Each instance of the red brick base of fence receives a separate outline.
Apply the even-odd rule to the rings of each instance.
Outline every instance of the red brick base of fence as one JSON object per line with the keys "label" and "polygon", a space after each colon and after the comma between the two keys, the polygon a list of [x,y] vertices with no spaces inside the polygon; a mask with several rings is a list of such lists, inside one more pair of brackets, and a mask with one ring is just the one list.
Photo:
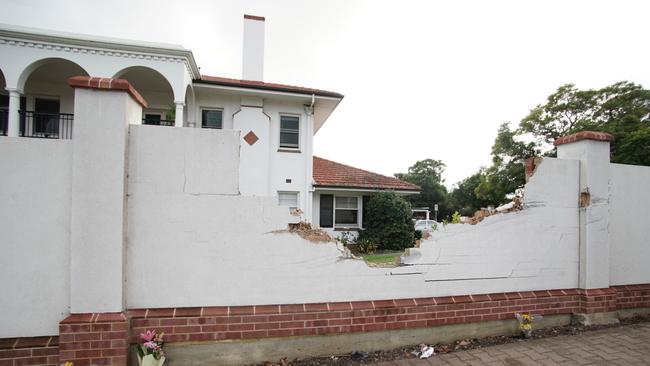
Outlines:
{"label": "red brick base of fence", "polygon": [[418,328],[496,320],[514,319],[514,312],[528,312],[545,315],[555,315],[579,313],[588,314],[610,312],[623,309],[650,308],[650,284],[617,286],[603,289],[571,289],[403,299],[321,303],[177,308],[133,309],[125,313],[74,314],[60,322],[60,337],[43,337],[0,339],[0,366],[37,365],[54,365],[72,360],[75,366],[94,365],[127,365],[128,343],[139,343],[139,334],[150,328],[165,333],[166,343],[254,339],[274,337],[305,336],[328,334],[338,334]]}
{"label": "red brick base of fence", "polygon": [[0,366],[36,365],[51,366],[58,365],[59,351],[57,336],[45,336],[41,337],[8,338],[0,339]]}
{"label": "red brick base of fence", "polygon": [[97,313],[95,314],[73,314],[60,322],[59,350],[60,362],[72,361],[75,366],[100,365],[127,365],[129,322],[124,313]]}

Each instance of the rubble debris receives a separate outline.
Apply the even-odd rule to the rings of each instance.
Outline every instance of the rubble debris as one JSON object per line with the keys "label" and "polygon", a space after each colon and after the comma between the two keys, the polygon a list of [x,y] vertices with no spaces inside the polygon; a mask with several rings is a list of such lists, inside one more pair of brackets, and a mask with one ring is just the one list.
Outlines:
{"label": "rubble debris", "polygon": [[304,239],[314,242],[331,242],[335,240],[331,237],[328,233],[321,229],[316,229],[312,228],[311,224],[303,221],[298,222],[300,223],[289,224],[288,232],[296,233]]}
{"label": "rubble debris", "polygon": [[527,159],[526,159],[524,163],[525,167],[525,178],[526,184],[530,179],[533,175],[534,175],[536,170],[541,163],[543,159],[544,158],[538,157],[531,157]]}
{"label": "rubble debris", "polygon": [[522,198],[516,195],[511,202],[507,203],[496,208],[496,209],[491,206],[487,208],[482,208],[474,213],[474,215],[470,218],[468,223],[471,225],[477,224],[487,217],[498,213],[501,214],[510,212],[519,211],[523,209]]}
{"label": "rubble debris", "polygon": [[435,355],[434,347],[433,346],[429,346],[425,344],[420,344],[419,347],[420,348],[419,357],[421,359],[426,359],[434,355]]}
{"label": "rubble debris", "polygon": [[[286,357],[275,363],[267,362],[255,364],[259,366],[338,366],[363,365],[412,359],[418,357],[420,346],[412,345],[393,349],[369,352],[368,357],[361,359],[352,359],[351,354],[310,358],[301,360],[295,359],[287,363]],[[620,324],[581,326],[567,325],[537,329],[532,335],[531,340],[555,337],[564,335],[568,336],[575,335],[595,330],[617,328],[637,324],[650,322],[650,315],[638,315],[634,317],[622,319]],[[439,343],[435,345],[435,354],[444,354],[462,350],[479,349],[491,346],[520,342],[528,342],[529,340],[522,339],[520,335],[498,335],[475,339],[465,339],[450,343]]]}

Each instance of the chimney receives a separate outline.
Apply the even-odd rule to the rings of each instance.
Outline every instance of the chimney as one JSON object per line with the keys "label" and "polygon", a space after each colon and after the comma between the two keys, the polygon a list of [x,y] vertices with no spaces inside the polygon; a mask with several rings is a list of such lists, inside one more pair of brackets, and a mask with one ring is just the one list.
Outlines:
{"label": "chimney", "polygon": [[244,15],[243,53],[242,68],[242,79],[246,80],[263,81],[264,55],[264,28],[265,18],[260,16]]}

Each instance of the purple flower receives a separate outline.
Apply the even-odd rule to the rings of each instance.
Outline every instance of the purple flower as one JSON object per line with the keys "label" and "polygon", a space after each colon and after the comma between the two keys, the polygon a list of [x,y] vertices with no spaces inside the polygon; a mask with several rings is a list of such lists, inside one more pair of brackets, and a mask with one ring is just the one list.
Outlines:
{"label": "purple flower", "polygon": [[145,347],[150,349],[152,350],[156,350],[160,348],[158,344],[156,342],[152,341],[147,341],[149,342],[145,342],[144,345]]}
{"label": "purple flower", "polygon": [[156,334],[156,332],[155,330],[151,331],[152,330],[148,330],[144,333],[141,333],[140,335],[142,340],[149,342],[153,340]]}

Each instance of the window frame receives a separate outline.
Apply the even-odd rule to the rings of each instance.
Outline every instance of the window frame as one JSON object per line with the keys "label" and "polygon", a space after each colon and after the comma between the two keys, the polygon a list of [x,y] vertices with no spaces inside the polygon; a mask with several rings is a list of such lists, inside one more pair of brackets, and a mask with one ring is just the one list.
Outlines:
{"label": "window frame", "polygon": [[[279,151],[291,151],[293,152],[300,151],[301,145],[301,114],[283,113],[279,113],[278,141],[278,145]],[[298,136],[297,142],[297,146],[283,146],[282,139],[283,128],[282,127],[282,117],[288,117],[297,118],[298,122],[297,136]],[[287,131],[284,132],[287,133]]]}
{"label": "window frame", "polygon": [[[199,108],[200,112],[200,124],[201,124],[200,128],[211,129],[224,129],[224,109],[219,107],[201,107]],[[221,114],[221,126],[219,127],[211,127],[207,126],[207,128],[204,124],[203,117],[203,112],[205,111],[211,111],[220,112]]]}
{"label": "window frame", "polygon": [[[361,228],[362,212],[362,197],[356,196],[338,195],[334,195],[333,210],[333,228]],[[337,210],[344,210],[355,211],[357,212],[356,223],[352,224],[342,224],[336,222],[336,216]],[[354,198],[356,201],[356,209],[344,208],[337,208],[337,198]]]}
{"label": "window frame", "polygon": [[[288,207],[291,212],[294,209],[299,209],[300,207],[300,192],[298,191],[278,191],[278,204],[279,206]],[[296,206],[290,206],[282,205],[280,195],[282,194],[290,194],[295,195],[296,199]]]}

